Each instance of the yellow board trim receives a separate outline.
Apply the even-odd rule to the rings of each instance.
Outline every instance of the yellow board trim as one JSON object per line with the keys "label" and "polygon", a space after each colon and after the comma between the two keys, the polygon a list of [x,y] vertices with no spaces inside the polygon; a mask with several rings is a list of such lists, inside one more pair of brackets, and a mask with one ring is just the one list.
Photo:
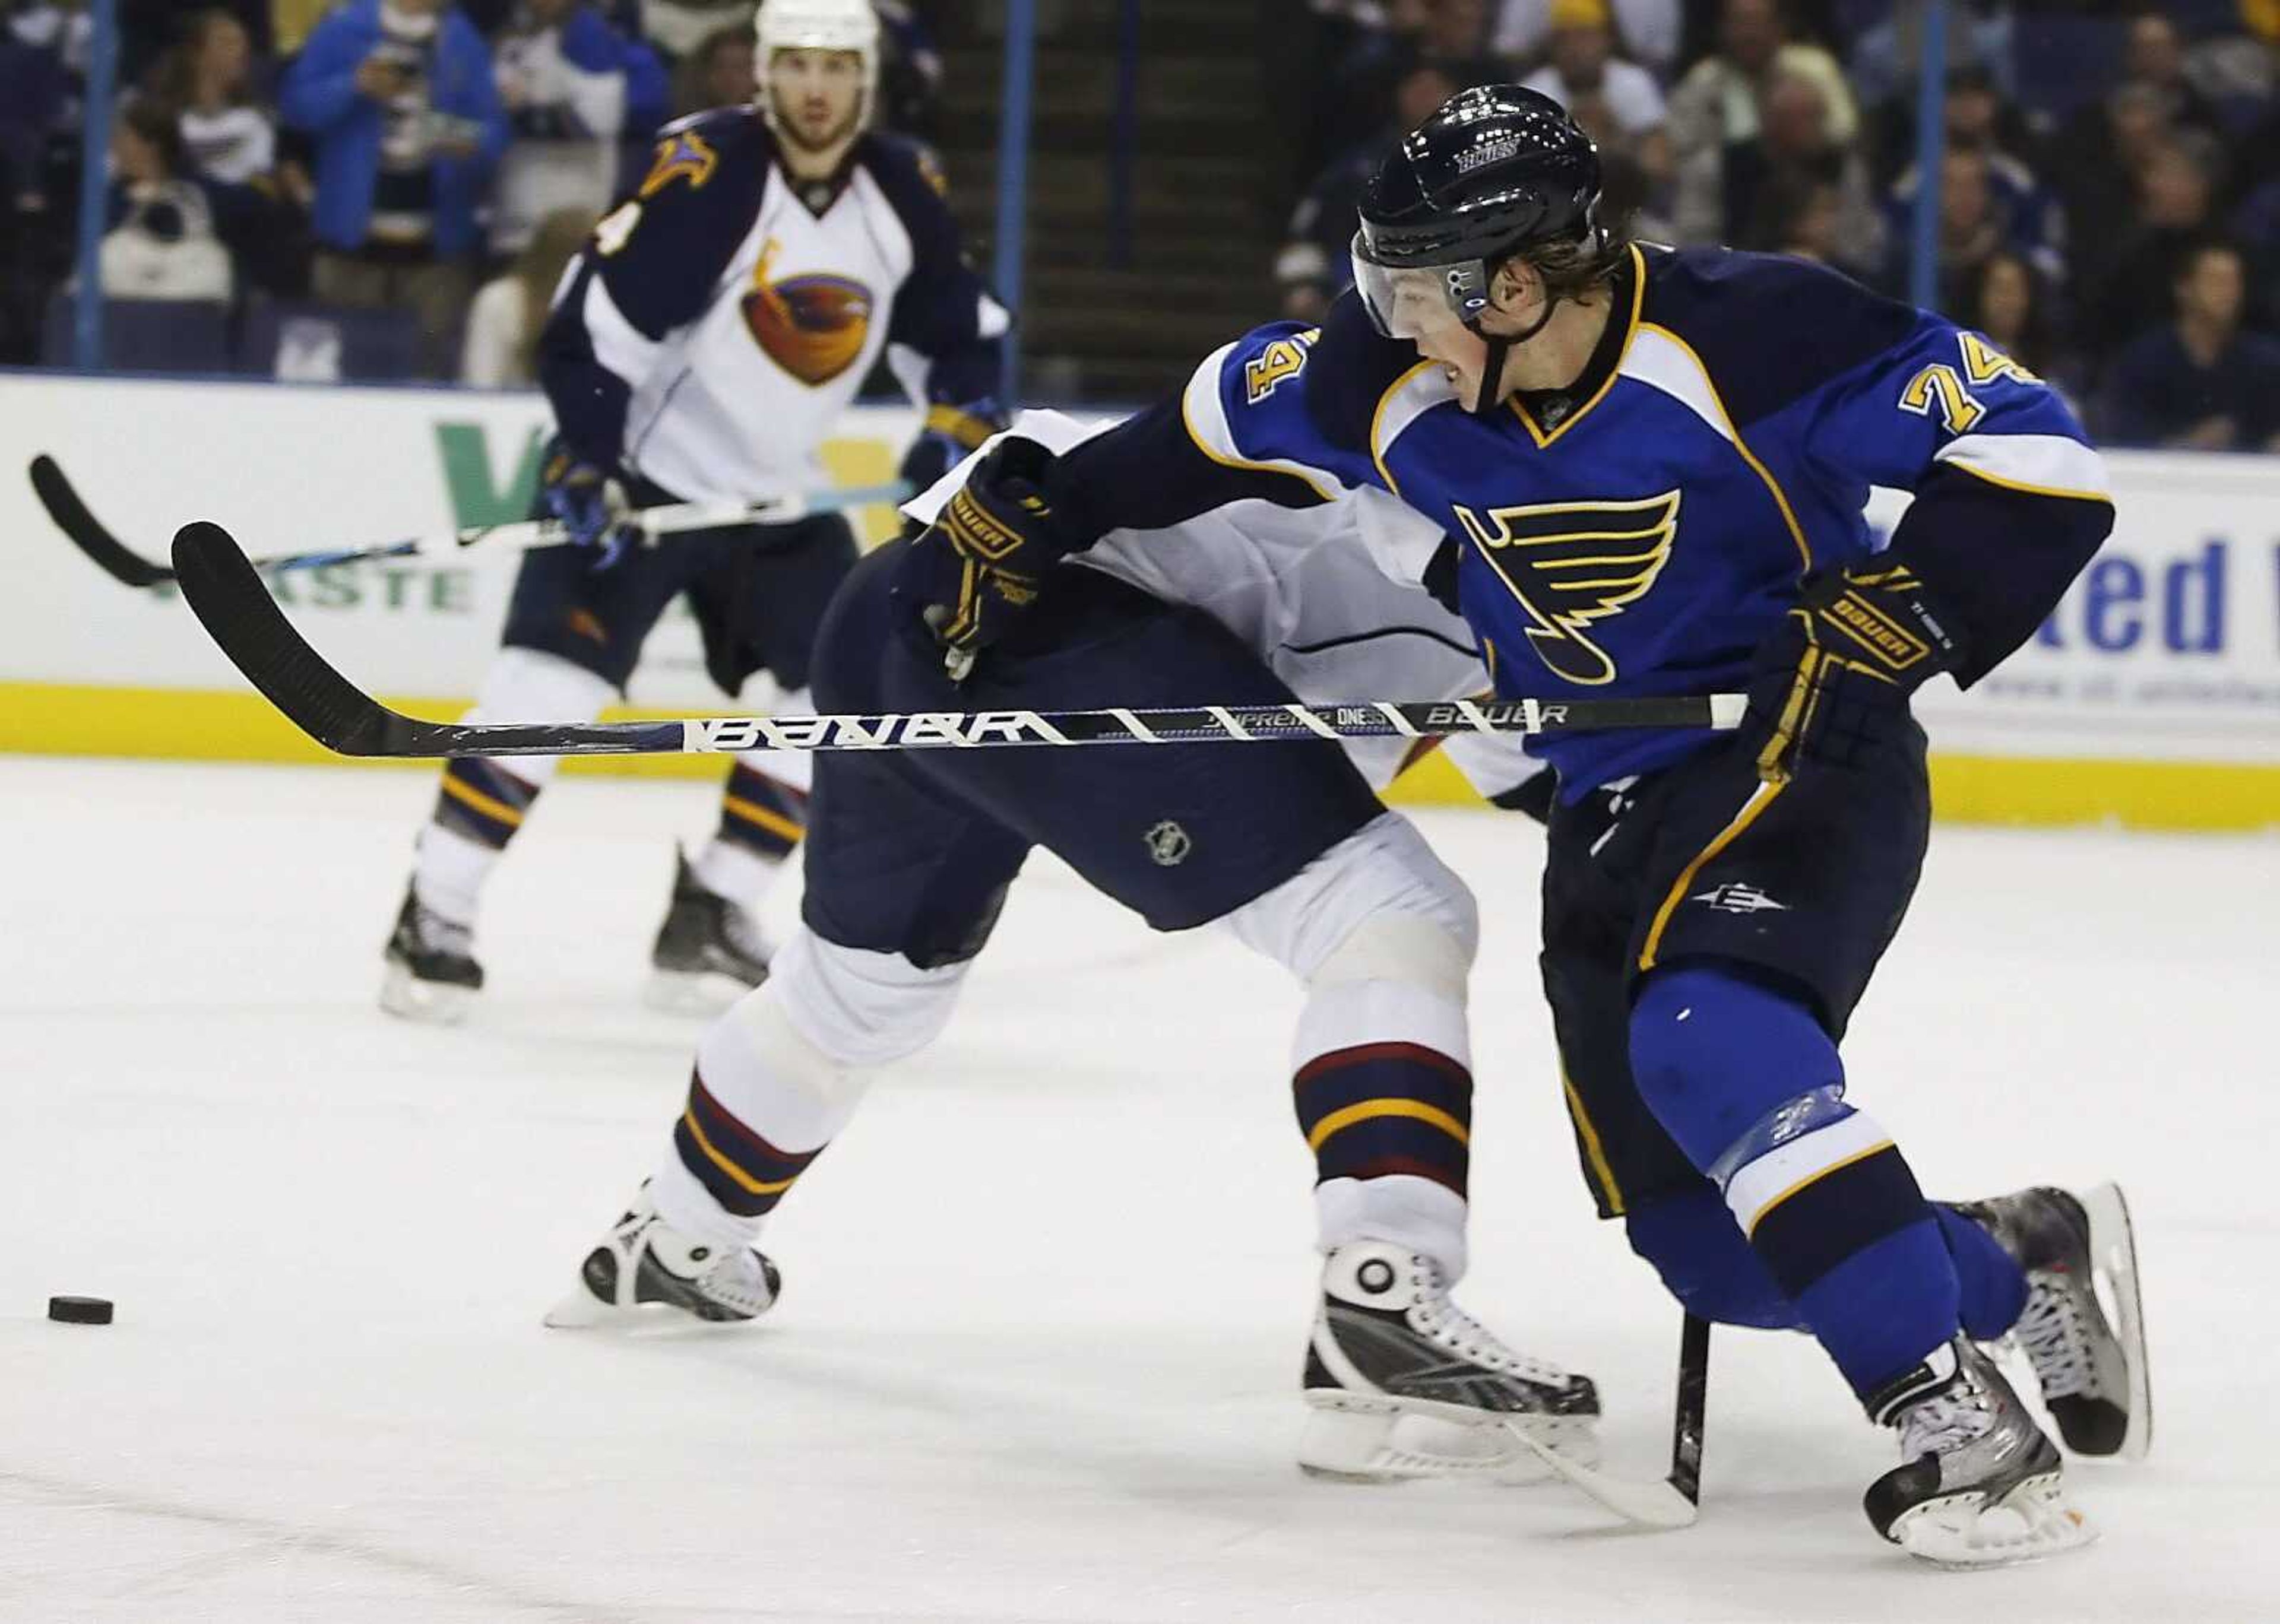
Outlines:
{"label": "yellow board trim", "polygon": [[693,1112],[685,1110],[682,1121],[699,1147],[712,1161],[748,1193],[758,1196],[778,1195],[789,1189],[797,1180],[797,1175],[775,1182],[761,1181],[751,1177],[717,1150],[697,1122]]}
{"label": "yellow board trim", "polygon": [[1579,1093],[1564,1066],[1560,1068],[1560,1078],[1571,1119],[1583,1143],[1590,1169],[1603,1190],[1610,1216],[1621,1216],[1626,1210],[1622,1193],[1614,1175],[1599,1136],[1583,1104]]}
{"label": "yellow board trim", "polygon": [[526,812],[481,792],[446,774],[440,782],[443,792],[486,816],[517,828],[525,819]]}
{"label": "yellow board trim", "polygon": [[1804,1176],[1780,1191],[1757,1210],[1745,1235],[1753,1237],[1756,1229],[1775,1209],[1808,1186],[1845,1168],[1887,1150],[1894,1148],[1895,1141],[1887,1138]]}
{"label": "yellow board trim", "polygon": [[1806,571],[1813,567],[1813,557],[1802,527],[1781,485],[1747,445],[1717,389],[1714,376],[1691,345],[1671,330],[1652,322],[1640,322],[1638,331],[1655,333],[1684,352],[1697,368],[1737,450],[1768,489],[1780,510]]}
{"label": "yellow board trim", "polygon": [[742,797],[728,795],[723,797],[725,810],[736,816],[758,825],[783,838],[797,843],[804,837],[805,831],[803,825],[769,808]]}
{"label": "yellow board trim", "polygon": [[1661,937],[1674,912],[1683,900],[1698,871],[1748,828],[1780,793],[1783,784],[1761,781],[1735,818],[1684,867],[1656,912],[1637,965],[1641,973],[1652,969]]}
{"label": "yellow board trim", "polygon": [[[1934,805],[1942,821],[2021,825],[2102,824],[2143,829],[2253,830],[2280,827],[2280,765],[2014,758],[1936,753],[1931,761]],[[0,681],[0,753],[329,766],[435,772],[434,761],[360,761],[333,755],[302,735],[251,690],[216,691]],[[715,755],[571,757],[564,769],[581,774],[720,781],[728,765]],[[1478,806],[1481,799],[1443,751],[1432,751],[1403,775],[1385,798],[1397,804]],[[387,703],[412,713],[446,721],[464,713],[471,699],[398,698]],[[607,720],[669,720],[687,712],[620,706],[605,713]]]}
{"label": "yellow board trim", "polygon": [[1461,1144],[1469,1145],[1469,1135],[1464,1125],[1447,1112],[1420,1101],[1387,1097],[1363,1101],[1330,1113],[1316,1124],[1307,1139],[1309,1151],[1319,1151],[1328,1140],[1344,1128],[1362,1120],[1389,1117],[1420,1120],[1452,1135]]}

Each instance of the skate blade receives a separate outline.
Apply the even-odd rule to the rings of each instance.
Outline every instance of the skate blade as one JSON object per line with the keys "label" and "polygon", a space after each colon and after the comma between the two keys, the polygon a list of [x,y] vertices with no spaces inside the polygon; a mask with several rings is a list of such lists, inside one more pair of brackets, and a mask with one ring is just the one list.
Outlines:
{"label": "skate blade", "polygon": [[379,1001],[381,1010],[398,1018],[430,1025],[456,1026],[464,1020],[474,1001],[474,989],[454,984],[424,981],[412,974],[407,966],[392,960],[388,965]]}
{"label": "skate blade", "polygon": [[2010,1566],[2045,1559],[2081,1549],[2099,1537],[2098,1528],[2068,1499],[2061,1480],[2055,1474],[2026,1481],[1991,1505],[1971,1495],[1930,1501],[1896,1520],[1890,1536],[1910,1555],[1946,1570],[1958,1571]]}
{"label": "skate blade", "polygon": [[[1553,1474],[1533,1453],[1515,1446],[1504,1421],[1473,1410],[1460,1421],[1439,1412],[1423,1412],[1406,1408],[1398,1399],[1306,1394],[1309,1413],[1297,1454],[1301,1471],[1319,1480],[1359,1484],[1385,1484],[1437,1479],[1486,1481],[1503,1487],[1522,1487],[1547,1482]],[[1536,1418],[1552,1445],[1591,1463],[1597,1459],[1597,1440],[1589,1418]]]}
{"label": "skate blade", "polygon": [[723,1012],[753,989],[731,975],[718,972],[685,972],[653,969],[643,992],[643,1001],[648,1008],[665,1013],[682,1016],[711,1017]]}
{"label": "skate blade", "polygon": [[2140,1461],[2148,1455],[2153,1439],[2153,1414],[2143,1306],[2132,1223],[2126,1201],[2118,1184],[2108,1182],[2084,1191],[2080,1197],[2090,1222],[2093,1283],[2104,1282],[2111,1299],[2109,1307],[2126,1360],[2130,1403],[2125,1434],[2119,1455],[2127,1460]]}
{"label": "skate blade", "polygon": [[543,1324],[551,1329],[582,1329],[633,1323],[636,1318],[635,1311],[621,1309],[602,1302],[581,1287],[556,1304],[543,1318]]}
{"label": "skate blade", "polygon": [[1529,1426],[1529,1418],[1514,1418],[1505,1422],[1509,1435],[1552,1471],[1599,1505],[1637,1528],[1672,1531],[1694,1525],[1699,1516],[1697,1503],[1667,1479],[1630,1478],[1603,1471],[1544,1440],[1540,1427]]}

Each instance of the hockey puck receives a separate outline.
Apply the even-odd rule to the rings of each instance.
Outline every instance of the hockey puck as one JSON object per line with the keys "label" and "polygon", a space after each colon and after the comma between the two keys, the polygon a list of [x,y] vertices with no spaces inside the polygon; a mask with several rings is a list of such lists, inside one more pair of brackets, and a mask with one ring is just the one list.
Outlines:
{"label": "hockey puck", "polygon": [[47,1315],[53,1321],[76,1324],[107,1325],[113,1321],[114,1307],[111,1301],[96,1297],[75,1296],[56,1296],[50,1298]]}

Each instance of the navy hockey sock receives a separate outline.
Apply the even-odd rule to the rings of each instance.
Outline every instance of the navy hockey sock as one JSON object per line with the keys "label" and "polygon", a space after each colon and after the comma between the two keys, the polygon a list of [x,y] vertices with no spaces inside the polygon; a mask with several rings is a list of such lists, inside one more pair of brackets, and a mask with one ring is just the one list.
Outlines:
{"label": "navy hockey sock", "polygon": [[1407,1042],[1376,1042],[1331,1051],[1308,1059],[1294,1075],[1293,1099],[1299,1126],[1317,1159],[1318,1182],[1341,1179],[1370,1180],[1399,1174],[1425,1179],[1464,1197],[1467,1189],[1472,1077],[1462,1062],[1431,1047]]}
{"label": "navy hockey sock", "polygon": [[512,773],[497,762],[487,758],[455,758],[446,763],[433,821],[495,851],[504,850],[522,825],[543,785]]}
{"label": "navy hockey sock", "polygon": [[[1717,1323],[1774,1329],[1806,1329],[1804,1313],[1788,1297],[1737,1228],[1717,1190],[1706,1187],[1648,1203],[1625,1215],[1628,1238],[1635,1253],[1653,1266],[1674,1297],[1690,1312]],[[1931,1208],[1958,1276],[1961,1327],[1975,1340],[1992,1340],[2008,1332],[2023,1309],[2028,1288],[2024,1272],[1985,1230],[1943,1204]]]}
{"label": "navy hockey sock", "polygon": [[819,1145],[796,1152],[779,1149],[722,1105],[708,1089],[701,1074],[693,1070],[684,1113],[674,1126],[673,1139],[680,1162],[725,1212],[741,1219],[757,1218],[770,1212],[825,1147]]}
{"label": "navy hockey sock", "polygon": [[725,785],[718,839],[736,844],[771,861],[779,861],[794,850],[805,831],[807,796],[794,787],[740,761],[734,765]]}
{"label": "navy hockey sock", "polygon": [[1722,1189],[1733,1222],[1856,1391],[1866,1393],[1955,1334],[1961,1309],[1958,1269],[1935,1214],[1891,1137],[1843,1099],[1843,1069],[1833,1042],[1802,1002],[1724,968],[1696,964],[1650,977],[1635,1004],[1630,1030],[1633,1073],[1643,1098],[1682,1149]]}

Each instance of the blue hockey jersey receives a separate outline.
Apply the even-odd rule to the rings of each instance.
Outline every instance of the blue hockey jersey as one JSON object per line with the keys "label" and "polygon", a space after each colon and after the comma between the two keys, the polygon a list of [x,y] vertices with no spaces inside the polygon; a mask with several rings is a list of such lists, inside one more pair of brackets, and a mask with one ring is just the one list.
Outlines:
{"label": "blue hockey jersey", "polygon": [[[1207,358],[1180,396],[1080,448],[1056,467],[1051,495],[1061,538],[1081,546],[1108,525],[1146,526],[1248,494],[1300,506],[1371,484],[1398,495],[1453,539],[1457,598],[1488,653],[1496,689],[1506,697],[1700,694],[1737,689],[1811,570],[1857,561],[1873,550],[1862,510],[1872,485],[1912,490],[1916,498],[1891,542],[1964,631],[1960,682],[1973,682],[2029,636],[2109,530],[2113,515],[2100,460],[2059,397],[1983,338],[1800,260],[1716,250],[1636,247],[1613,287],[1609,332],[1575,388],[1552,396],[1514,397],[1486,417],[1465,410],[1443,367],[1376,334],[1351,296],[1316,330],[1286,323],[1261,327]],[[1698,733],[1578,735],[1540,742],[1569,799],[1607,780],[1665,766],[1706,742]]]}

